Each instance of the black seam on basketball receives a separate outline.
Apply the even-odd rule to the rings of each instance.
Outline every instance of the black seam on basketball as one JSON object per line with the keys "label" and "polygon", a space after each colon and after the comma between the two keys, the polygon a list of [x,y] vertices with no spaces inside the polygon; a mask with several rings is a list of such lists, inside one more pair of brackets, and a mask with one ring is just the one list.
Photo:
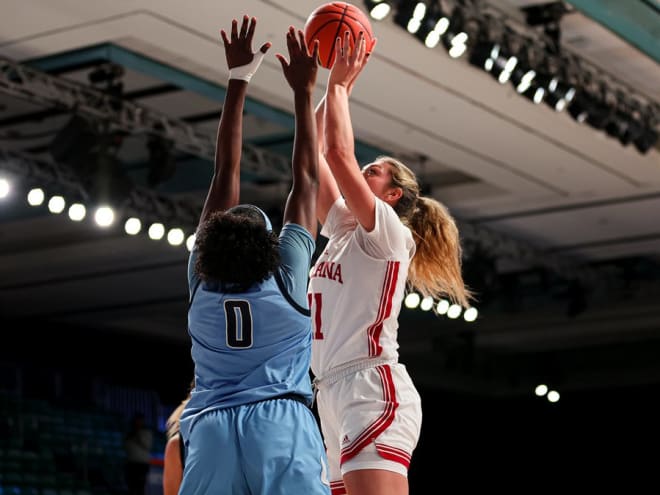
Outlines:
{"label": "black seam on basketball", "polygon": [[341,27],[344,22],[344,18],[346,14],[346,10],[348,9],[348,5],[346,5],[339,20],[339,22],[332,47],[325,65],[327,67],[329,67],[330,63],[330,59],[331,60],[335,50],[336,44],[336,40],[340,33]]}

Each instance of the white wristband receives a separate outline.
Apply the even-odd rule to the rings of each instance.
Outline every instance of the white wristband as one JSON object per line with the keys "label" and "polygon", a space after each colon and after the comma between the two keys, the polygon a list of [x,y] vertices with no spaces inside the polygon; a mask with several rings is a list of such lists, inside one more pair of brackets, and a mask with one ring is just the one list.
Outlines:
{"label": "white wristband", "polygon": [[265,54],[259,50],[254,56],[252,61],[248,64],[230,69],[229,74],[229,79],[237,79],[249,82],[251,78],[256,72],[263,59]]}

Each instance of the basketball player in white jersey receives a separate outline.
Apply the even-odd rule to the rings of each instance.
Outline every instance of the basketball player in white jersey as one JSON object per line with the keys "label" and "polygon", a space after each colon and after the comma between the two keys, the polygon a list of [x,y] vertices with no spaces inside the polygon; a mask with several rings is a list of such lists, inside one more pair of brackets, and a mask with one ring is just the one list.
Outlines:
{"label": "basketball player in white jersey", "polygon": [[318,409],[327,450],[332,494],[367,495],[408,494],[407,474],[412,453],[419,439],[422,415],[420,397],[404,366],[398,362],[398,317],[407,282],[425,295],[448,297],[466,306],[470,296],[461,276],[461,250],[456,225],[446,208],[433,199],[421,197],[415,175],[402,162],[389,157],[381,157],[361,170],[355,157],[353,132],[349,111],[348,97],[356,78],[366,63],[366,42],[361,34],[354,51],[350,54],[348,33],[343,40],[338,38],[336,45],[337,58],[330,72],[325,98],[317,109],[317,122],[324,138],[319,169],[320,185],[316,210],[328,243],[312,269],[308,293],[313,323],[312,370],[316,378]]}

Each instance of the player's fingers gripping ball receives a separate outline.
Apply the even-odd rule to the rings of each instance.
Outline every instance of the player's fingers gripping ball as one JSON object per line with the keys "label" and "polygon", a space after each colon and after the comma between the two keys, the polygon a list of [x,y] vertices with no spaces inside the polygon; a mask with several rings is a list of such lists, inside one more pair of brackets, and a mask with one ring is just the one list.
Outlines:
{"label": "player's fingers gripping ball", "polygon": [[337,36],[344,39],[344,33],[349,32],[349,42],[351,51],[355,48],[360,32],[364,33],[367,53],[374,47],[374,39],[371,24],[367,15],[357,7],[349,3],[343,2],[330,2],[319,7],[312,12],[307,19],[303,29],[307,46],[313,46],[314,39],[319,41],[319,64],[325,68],[331,68],[335,59],[335,49]]}

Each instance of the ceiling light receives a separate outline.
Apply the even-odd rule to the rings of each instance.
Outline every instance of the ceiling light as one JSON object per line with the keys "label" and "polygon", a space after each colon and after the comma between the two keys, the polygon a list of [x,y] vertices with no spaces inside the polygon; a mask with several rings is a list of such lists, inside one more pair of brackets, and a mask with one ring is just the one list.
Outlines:
{"label": "ceiling light", "polygon": [[45,194],[42,188],[33,188],[28,192],[27,199],[29,205],[34,206],[38,206],[42,204],[45,198]]}
{"label": "ceiling light", "polygon": [[107,206],[102,206],[97,208],[95,213],[94,218],[97,224],[102,227],[107,227],[111,226],[114,222],[115,215],[114,211],[111,207]]}

